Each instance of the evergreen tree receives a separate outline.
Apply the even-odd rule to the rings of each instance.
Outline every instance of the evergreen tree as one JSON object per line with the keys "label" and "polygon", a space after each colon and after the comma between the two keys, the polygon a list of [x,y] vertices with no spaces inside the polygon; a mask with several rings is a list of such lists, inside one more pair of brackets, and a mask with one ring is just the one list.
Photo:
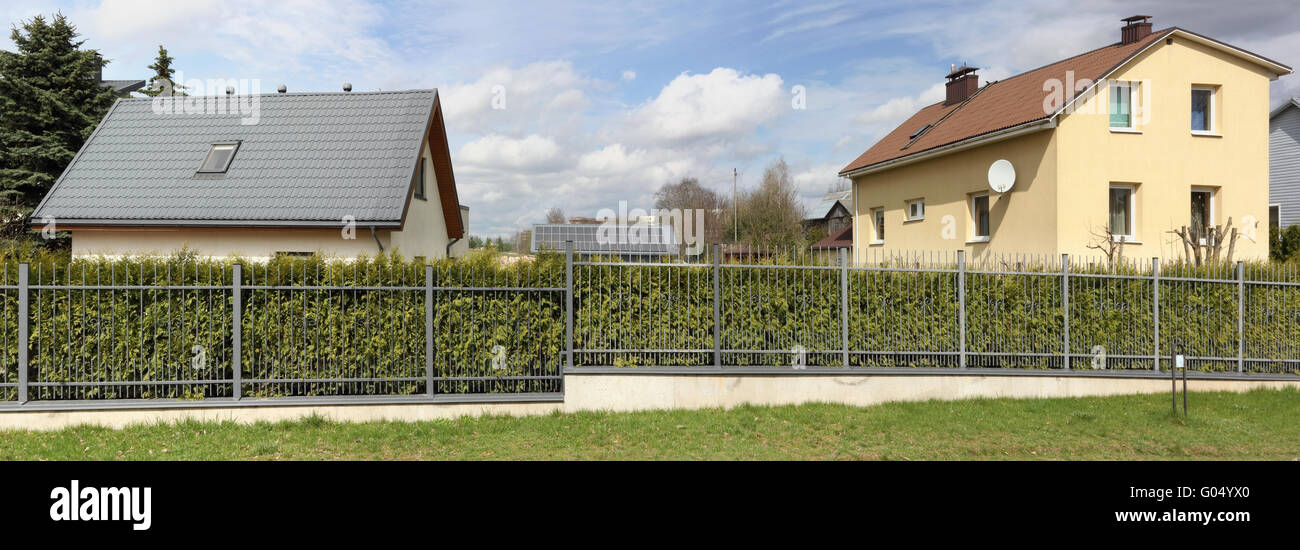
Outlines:
{"label": "evergreen tree", "polygon": [[49,21],[39,15],[12,28],[11,37],[17,52],[0,51],[0,201],[13,201],[29,208],[38,203],[77,152],[116,99],[114,91],[99,84],[99,75],[105,63],[94,50],[83,50],[75,28],[62,14],[57,14]]}
{"label": "evergreen tree", "polygon": [[153,70],[155,74],[150,78],[147,86],[138,92],[150,97],[155,97],[159,95],[174,96],[185,96],[188,88],[175,81],[174,76],[175,71],[172,67],[174,60],[163,46],[159,45],[158,54],[153,64],[147,66],[148,69]]}

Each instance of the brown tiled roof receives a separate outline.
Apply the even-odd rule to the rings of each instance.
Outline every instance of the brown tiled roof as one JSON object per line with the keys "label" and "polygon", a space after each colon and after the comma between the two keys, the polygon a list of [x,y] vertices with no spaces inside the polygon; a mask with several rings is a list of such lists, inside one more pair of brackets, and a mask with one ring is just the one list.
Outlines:
{"label": "brown tiled roof", "polygon": [[[1143,39],[1131,44],[1113,44],[999,81],[989,83],[964,102],[948,106],[939,103],[923,108],[844,168],[840,174],[936,148],[1004,129],[1047,118],[1052,114],[1044,112],[1044,82],[1055,78],[1065,83],[1067,71],[1073,71],[1075,82],[1084,79],[1100,79],[1147,46],[1175,29],[1171,28],[1155,32]],[[927,124],[934,125],[914,140],[909,137]]]}
{"label": "brown tiled roof", "polygon": [[848,226],[842,230],[823,239],[813,244],[811,248],[815,249],[830,248],[843,248],[852,247],[853,243],[852,238],[852,226]]}

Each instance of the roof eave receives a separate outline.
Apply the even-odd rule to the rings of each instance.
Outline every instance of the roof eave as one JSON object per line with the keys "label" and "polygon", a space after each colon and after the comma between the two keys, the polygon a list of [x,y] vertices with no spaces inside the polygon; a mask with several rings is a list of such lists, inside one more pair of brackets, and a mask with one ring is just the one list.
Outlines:
{"label": "roof eave", "polygon": [[854,169],[840,172],[838,176],[853,178],[935,158],[960,151],[973,148],[1056,127],[1056,117],[1047,117],[957,141],[949,144],[929,149],[908,155]]}

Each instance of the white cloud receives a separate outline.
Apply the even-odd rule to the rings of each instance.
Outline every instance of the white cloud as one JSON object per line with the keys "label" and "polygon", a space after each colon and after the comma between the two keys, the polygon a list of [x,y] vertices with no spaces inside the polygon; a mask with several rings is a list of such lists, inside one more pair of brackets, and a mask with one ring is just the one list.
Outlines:
{"label": "white cloud", "polygon": [[455,157],[458,168],[467,171],[490,171],[500,169],[538,171],[545,171],[557,169],[560,165],[561,147],[551,138],[533,134],[520,139],[516,139],[494,134],[465,144],[458,152]]}
{"label": "white cloud", "polygon": [[626,81],[632,81],[636,79],[637,73],[632,70],[624,70],[621,74],[621,80]]}
{"label": "white cloud", "polygon": [[758,127],[774,119],[790,108],[781,77],[775,74],[757,75],[743,75],[734,69],[720,67],[707,74],[682,73],[661,90],[657,97],[636,109],[629,118],[631,133],[651,140],[682,143],[697,140],[722,139],[735,139],[751,133]]}

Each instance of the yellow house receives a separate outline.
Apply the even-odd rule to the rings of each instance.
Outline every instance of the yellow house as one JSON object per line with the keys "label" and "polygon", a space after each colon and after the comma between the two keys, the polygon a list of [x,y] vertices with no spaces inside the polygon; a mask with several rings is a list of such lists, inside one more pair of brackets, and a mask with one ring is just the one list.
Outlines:
{"label": "yellow house", "polygon": [[955,68],[948,76],[946,101],[923,108],[839,172],[853,181],[854,254],[863,259],[876,252],[965,249],[969,254],[1009,253],[1097,255],[1096,246],[1120,242],[1126,258],[1184,259],[1182,239],[1169,232],[1188,226],[1193,238],[1205,239],[1205,228],[1231,224],[1240,231],[1233,259],[1267,259],[1269,83],[1292,68],[1253,53],[1177,27],[1153,32],[1147,15],[1126,18],[1119,42],[980,87],[973,67]]}
{"label": "yellow house", "polygon": [[459,203],[439,97],[436,90],[352,93],[347,85],[342,93],[284,93],[248,96],[118,99],[32,214],[31,225],[45,234],[69,232],[73,256],[167,255],[184,248],[206,257],[240,256],[254,260],[318,253],[345,258],[396,250],[406,257],[441,258],[465,253],[468,209]]}

